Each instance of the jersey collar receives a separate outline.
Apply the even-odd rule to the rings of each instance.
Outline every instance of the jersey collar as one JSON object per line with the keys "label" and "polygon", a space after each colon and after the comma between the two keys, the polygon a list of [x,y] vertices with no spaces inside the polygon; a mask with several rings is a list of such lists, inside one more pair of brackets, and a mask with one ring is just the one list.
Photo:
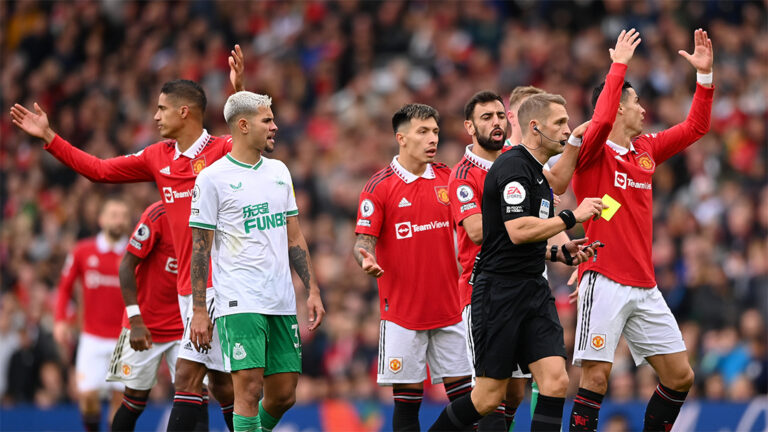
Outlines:
{"label": "jersey collar", "polygon": [[251,169],[256,170],[263,164],[264,159],[263,155],[256,164],[252,165],[241,162],[237,160],[233,157],[232,158],[231,153],[227,153],[224,157],[232,163],[240,167],[247,169]]}
{"label": "jersey collar", "polygon": [[178,142],[176,142],[175,147],[175,152],[173,160],[177,160],[182,155],[190,159],[194,159],[200,152],[210,137],[210,136],[205,128],[201,135],[187,150],[182,153],[178,147]]}
{"label": "jersey collar", "polygon": [[414,174],[408,171],[399,163],[398,158],[400,156],[395,156],[392,161],[390,165],[392,169],[398,176],[402,180],[407,184],[409,184],[417,180],[418,178],[433,179],[436,177],[433,169],[431,164],[429,162],[424,172],[421,176],[417,176]]}
{"label": "jersey collar", "polygon": [[465,151],[465,155],[464,153],[465,158],[478,167],[487,172],[490,168],[493,162],[489,160],[483,158],[479,156],[471,151],[474,145],[475,144],[471,144],[465,147]]}
{"label": "jersey collar", "polygon": [[546,164],[542,164],[530,151],[526,146],[521,144],[517,147],[522,147],[522,148],[530,157],[532,159],[543,168],[545,165]]}
{"label": "jersey collar", "polygon": [[636,152],[636,151],[632,143],[630,143],[630,148],[628,149],[613,142],[607,139],[606,143],[609,147],[621,156],[625,156],[629,151]]}
{"label": "jersey collar", "polygon": [[122,255],[125,250],[128,241],[128,237],[126,236],[123,237],[110,247],[109,243],[104,232],[100,232],[96,237],[96,246],[98,251],[103,254],[104,253],[113,252],[117,254]]}

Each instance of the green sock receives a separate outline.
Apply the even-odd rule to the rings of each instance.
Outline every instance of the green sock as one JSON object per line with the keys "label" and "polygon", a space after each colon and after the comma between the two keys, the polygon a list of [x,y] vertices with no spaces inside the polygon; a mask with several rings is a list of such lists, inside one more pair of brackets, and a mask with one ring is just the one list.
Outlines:
{"label": "green sock", "polygon": [[532,386],[531,384],[532,389],[531,398],[530,412],[532,417],[535,410],[539,393],[539,390],[537,385],[535,381],[532,381]]}
{"label": "green sock", "polygon": [[281,418],[276,418],[271,415],[264,409],[261,400],[259,403],[259,417],[262,429],[262,431],[267,432],[271,432],[278,423]]}
{"label": "green sock", "polygon": [[248,417],[243,416],[233,413],[233,426],[235,432],[261,432],[262,430],[260,416]]}

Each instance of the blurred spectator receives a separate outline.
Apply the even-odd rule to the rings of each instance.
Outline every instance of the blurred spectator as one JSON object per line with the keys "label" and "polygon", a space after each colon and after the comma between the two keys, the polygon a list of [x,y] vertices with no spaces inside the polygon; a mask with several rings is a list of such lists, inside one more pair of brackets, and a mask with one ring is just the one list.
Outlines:
{"label": "blurred spectator", "polygon": [[[272,95],[280,129],[275,157],[285,161],[292,171],[304,229],[324,295],[329,321],[313,334],[303,332],[305,363],[297,398],[306,402],[333,396],[392,400],[374,384],[378,312],[375,285],[358,270],[348,252],[352,245],[358,192],[376,168],[388,163],[396,146],[391,132],[390,115],[407,102],[421,102],[437,107],[441,114],[440,161],[455,165],[468,141],[461,125],[463,102],[482,87],[506,94],[516,85],[535,85],[566,97],[573,127],[592,115],[587,99],[609,66],[608,48],[622,28],[637,27],[644,38],[627,73],[645,108],[649,132],[666,128],[684,118],[693,91],[690,67],[676,53],[688,47],[694,26],[707,28],[715,48],[713,128],[701,141],[660,167],[654,179],[654,259],[659,287],[680,323],[697,376],[697,397],[738,400],[767,392],[768,352],[765,325],[768,314],[768,77],[768,34],[765,2],[622,2],[591,0],[575,2],[371,2],[327,1],[195,2],[80,1],[54,2],[22,0],[0,2],[0,100],[6,109],[16,102],[29,106],[36,100],[49,113],[52,126],[78,147],[104,158],[135,152],[159,138],[152,117],[161,83],[173,78],[197,79],[207,91],[206,128],[215,135],[228,133],[221,111],[228,91],[228,47],[240,42],[246,54],[247,89]],[[124,192],[130,197],[134,219],[159,196],[151,185],[95,185],[76,175],[42,150],[42,144],[15,130],[7,114],[0,119],[0,315],[0,386],[4,403],[26,400],[46,405],[65,397],[72,352],[58,353],[50,346],[51,294],[66,255],[77,240],[97,233],[97,210],[102,196]],[[611,397],[647,399],[657,383],[648,367],[635,368],[625,349],[616,358]],[[555,265],[548,274],[558,299],[566,295],[569,270]],[[559,309],[566,336],[573,333],[575,313],[564,306]],[[574,207],[570,193],[563,196],[562,207]],[[568,370],[577,379],[578,368]]]}

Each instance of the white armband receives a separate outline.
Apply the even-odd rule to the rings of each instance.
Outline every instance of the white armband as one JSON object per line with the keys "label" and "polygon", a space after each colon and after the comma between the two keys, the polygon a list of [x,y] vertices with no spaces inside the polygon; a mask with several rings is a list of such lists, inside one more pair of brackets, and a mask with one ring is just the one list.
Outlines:
{"label": "white armband", "polygon": [[706,74],[698,73],[697,71],[697,82],[700,84],[707,85],[707,84],[711,85],[713,82],[713,72]]}
{"label": "white armband", "polygon": [[126,309],[127,317],[130,318],[141,314],[140,311],[139,306],[134,304],[135,305],[133,305],[126,306]]}
{"label": "white armband", "polygon": [[574,135],[570,135],[568,139],[568,144],[577,147],[581,147],[582,143],[582,138],[577,137]]}

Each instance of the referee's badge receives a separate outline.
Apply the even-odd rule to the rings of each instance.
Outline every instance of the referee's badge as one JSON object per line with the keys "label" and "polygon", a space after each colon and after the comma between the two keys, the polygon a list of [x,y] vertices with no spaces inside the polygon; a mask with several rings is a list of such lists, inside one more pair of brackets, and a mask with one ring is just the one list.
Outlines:
{"label": "referee's badge", "polygon": [[604,334],[593,334],[591,338],[591,340],[590,344],[592,348],[596,350],[600,350],[604,348],[605,347],[606,339],[606,335]]}
{"label": "referee's badge", "polygon": [[400,372],[402,369],[403,365],[403,361],[402,357],[390,357],[388,360],[388,367],[391,372],[396,374]]}

